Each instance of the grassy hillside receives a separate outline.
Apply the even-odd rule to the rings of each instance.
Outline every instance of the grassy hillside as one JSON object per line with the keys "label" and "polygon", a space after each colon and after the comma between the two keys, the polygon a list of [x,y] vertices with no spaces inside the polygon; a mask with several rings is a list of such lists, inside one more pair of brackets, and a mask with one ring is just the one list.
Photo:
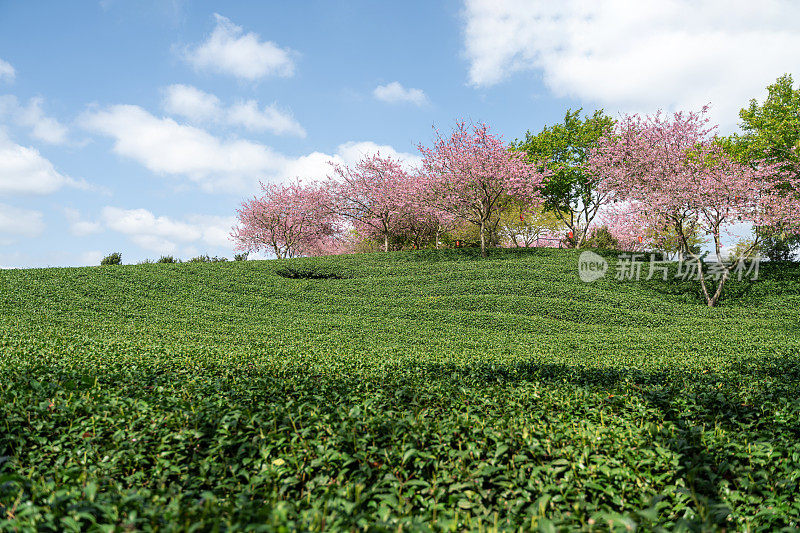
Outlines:
{"label": "grassy hillside", "polygon": [[707,309],[694,284],[602,280],[586,285],[577,278],[577,253],[559,250],[496,251],[485,261],[467,251],[396,253],[298,260],[0,271],[0,530],[31,527],[54,531],[116,525],[120,530],[206,528],[260,524],[265,529],[523,529],[666,528],[793,529],[800,522],[800,267],[763,264],[760,282],[732,284],[721,308]]}

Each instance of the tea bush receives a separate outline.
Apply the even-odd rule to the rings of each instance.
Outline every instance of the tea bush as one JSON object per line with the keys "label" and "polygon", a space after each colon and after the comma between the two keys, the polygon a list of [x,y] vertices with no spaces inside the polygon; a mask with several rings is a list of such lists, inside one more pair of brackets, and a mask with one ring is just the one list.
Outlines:
{"label": "tea bush", "polygon": [[108,265],[116,265],[121,264],[122,257],[120,252],[114,252],[104,257],[101,261],[101,266]]}
{"label": "tea bush", "polygon": [[[692,283],[618,281],[612,273],[590,285],[578,281],[576,251],[494,249],[485,260],[474,250],[434,250],[293,260],[133,265],[114,269],[82,268],[0,271],[0,530],[76,531],[81,530],[503,530],[795,530],[800,512],[800,269],[792,264],[762,265],[760,281],[734,283],[720,308],[708,309]],[[291,279],[275,274],[286,268],[301,272],[338,272],[342,279]]]}

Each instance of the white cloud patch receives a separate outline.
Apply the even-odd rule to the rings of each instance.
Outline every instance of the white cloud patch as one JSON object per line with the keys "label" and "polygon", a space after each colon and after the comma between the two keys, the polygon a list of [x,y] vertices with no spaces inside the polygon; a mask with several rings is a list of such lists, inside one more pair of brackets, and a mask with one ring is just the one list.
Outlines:
{"label": "white cloud patch", "polygon": [[231,231],[236,222],[236,217],[232,216],[191,215],[187,217],[187,222],[195,227],[200,231],[201,235],[200,241],[207,245],[232,249],[232,242],[230,238]]}
{"label": "white cloud patch", "polygon": [[99,233],[103,230],[102,226],[99,222],[93,221],[83,220],[78,210],[70,208],[64,208],[64,214],[69,224],[70,233],[76,236],[85,236]]}
{"label": "white cloud patch", "polygon": [[88,113],[80,120],[86,128],[114,139],[114,153],[133,159],[157,174],[183,175],[200,185],[202,189],[208,192],[223,190],[229,191],[250,189],[258,179],[276,175],[285,164],[285,157],[264,145],[245,140],[222,140],[197,127],[180,124],[169,118],[158,118],[138,106],[128,105],[115,105],[103,110]]}
{"label": "white cloud patch", "polygon": [[12,244],[19,237],[26,237],[30,238],[39,236],[45,231],[45,224],[43,220],[43,216],[42,212],[23,209],[0,203],[0,245],[5,245]]}
{"label": "white cloud patch", "polygon": [[294,74],[293,52],[270,41],[262,41],[256,33],[244,33],[243,29],[224,16],[215,13],[216,27],[206,41],[186,51],[185,59],[198,70],[230,75],[252,81],[268,76],[290,77]]}
{"label": "white cloud patch", "polygon": [[42,98],[32,98],[27,107],[20,108],[19,119],[20,123],[31,128],[31,135],[35,138],[50,144],[65,144],[67,140],[68,129],[56,119],[45,115],[41,107],[42,103]]}
{"label": "white cloud patch", "polygon": [[96,250],[89,250],[81,253],[78,258],[80,265],[85,266],[95,266],[100,265],[101,261],[106,255],[104,252]]}
{"label": "white cloud patch", "polygon": [[422,106],[428,103],[428,99],[425,94],[421,89],[410,88],[406,88],[398,82],[394,81],[385,85],[380,85],[374,89],[373,94],[376,99],[389,103],[409,103],[418,106]]}
{"label": "white cloud patch", "polygon": [[16,73],[14,67],[9,63],[1,59],[0,60],[0,81],[14,81]]}
{"label": "white cloud patch", "polygon": [[308,180],[316,180],[323,179],[331,173],[331,166],[328,162],[351,165],[357,162],[366,156],[377,154],[384,156],[390,156],[404,162],[408,168],[420,167],[422,159],[419,155],[410,153],[400,152],[388,145],[380,145],[370,141],[355,142],[351,141],[338,146],[335,154],[328,154],[320,152],[315,152],[298,158],[287,163],[285,171],[286,178],[293,179],[297,177]]}
{"label": "white cloud patch", "polygon": [[207,122],[219,120],[222,110],[222,104],[218,97],[191,86],[180,84],[173,84],[164,90],[163,106],[168,113],[184,117],[197,122]]}
{"label": "white cloud patch", "polygon": [[268,146],[245,140],[223,140],[198,127],[180,124],[169,118],[158,118],[138,106],[116,105],[103,110],[89,112],[80,120],[86,128],[114,139],[113,152],[136,161],[157,174],[187,177],[207,192],[251,193],[257,190],[258,181],[279,181],[298,177],[309,180],[324,178],[331,171],[327,161],[351,164],[366,156],[377,152],[404,160],[411,166],[419,165],[421,159],[418,155],[400,152],[388,145],[379,145],[370,141],[344,143],[338,146],[335,154],[317,152],[293,158],[277,152]]}
{"label": "white cloud patch", "polygon": [[44,101],[39,97],[31,98],[26,106],[21,105],[15,97],[11,95],[0,96],[0,116],[8,114],[16,123],[29,129],[31,136],[38,140],[55,145],[62,145],[68,143],[68,128],[56,119],[45,114],[42,108]]}
{"label": "white cloud patch", "polygon": [[43,157],[36,149],[19,145],[12,141],[0,129],[0,194],[51,194],[66,185],[88,188],[85,183],[76,181],[58,172],[50,161]]}
{"label": "white cloud patch", "polygon": [[258,104],[254,99],[248,101],[235,104],[228,109],[226,115],[227,122],[232,125],[238,125],[252,131],[270,131],[277,135],[292,135],[305,138],[306,133],[300,124],[288,113],[281,110],[274,104],[259,109]]}
{"label": "white cloud patch", "polygon": [[108,206],[103,209],[101,219],[107,228],[129,236],[133,242],[145,249],[164,254],[174,254],[179,250],[179,246],[193,247],[199,245],[232,249],[232,242],[227,238],[235,221],[235,217],[192,215],[181,221],[165,216],[157,216],[145,209],[124,209]]}
{"label": "white cloud patch", "polygon": [[661,0],[588,2],[584,0],[553,2],[542,0],[465,0],[465,51],[469,64],[469,80],[475,86],[490,86],[502,81],[515,72],[534,70],[542,72],[544,84],[558,96],[573,97],[631,110],[654,111],[659,108],[696,109],[711,101],[716,118],[724,124],[734,123],[739,109],[752,98],[764,94],[766,86],[783,73],[800,71],[800,57],[796,52],[800,47],[800,4],[789,0],[766,0],[754,3],[747,0],[694,2],[687,0]]}
{"label": "white cloud patch", "polygon": [[274,103],[261,109],[255,100],[240,102],[227,107],[214,95],[202,91],[194,87],[180,84],[176,84],[165,88],[163,106],[168,113],[183,117],[194,123],[216,123],[245,128],[250,131],[269,131],[277,135],[290,135],[305,137],[306,132],[290,113],[280,110]]}

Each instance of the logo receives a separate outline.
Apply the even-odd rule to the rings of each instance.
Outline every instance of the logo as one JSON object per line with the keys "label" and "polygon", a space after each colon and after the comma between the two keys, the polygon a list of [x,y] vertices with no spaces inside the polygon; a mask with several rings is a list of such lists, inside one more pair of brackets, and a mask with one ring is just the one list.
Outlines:
{"label": "logo", "polygon": [[582,281],[588,283],[595,281],[605,276],[608,269],[608,262],[601,256],[591,251],[585,251],[580,254],[578,263],[579,271],[579,276]]}

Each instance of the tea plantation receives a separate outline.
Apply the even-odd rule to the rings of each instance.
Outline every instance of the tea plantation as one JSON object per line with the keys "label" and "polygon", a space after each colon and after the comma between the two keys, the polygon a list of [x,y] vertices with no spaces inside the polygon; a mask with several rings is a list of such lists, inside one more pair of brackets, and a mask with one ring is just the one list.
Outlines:
{"label": "tea plantation", "polygon": [[759,281],[732,283],[719,308],[707,309],[694,283],[618,281],[611,276],[587,285],[577,278],[577,253],[563,250],[493,251],[487,260],[466,249],[287,260],[0,271],[0,531],[272,530],[543,530],[795,530],[800,521],[800,266],[763,263]]}

